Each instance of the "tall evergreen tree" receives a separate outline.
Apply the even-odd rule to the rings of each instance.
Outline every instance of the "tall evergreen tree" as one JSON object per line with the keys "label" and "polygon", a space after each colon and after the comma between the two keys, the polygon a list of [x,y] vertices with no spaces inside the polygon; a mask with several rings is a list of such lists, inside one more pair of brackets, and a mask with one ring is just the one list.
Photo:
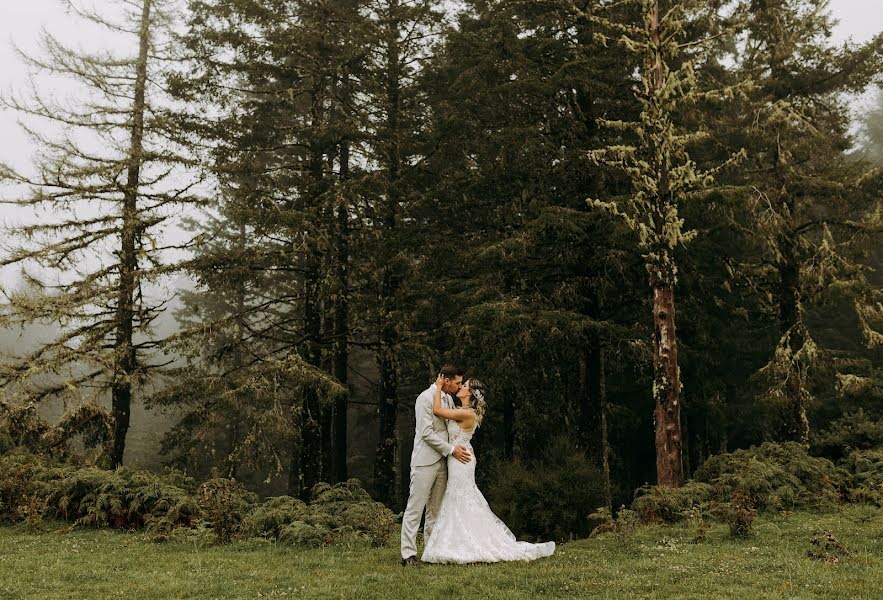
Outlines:
{"label": "tall evergreen tree", "polygon": [[[629,356],[641,334],[632,328],[641,299],[630,293],[637,263],[623,248],[624,228],[584,204],[587,196],[609,195],[623,184],[586,163],[585,153],[604,144],[605,131],[595,123],[600,114],[628,120],[637,113],[629,87],[634,61],[615,49],[604,47],[594,35],[607,29],[578,17],[569,3],[468,2],[425,78],[432,93],[432,131],[437,148],[427,161],[428,184],[433,191],[422,200],[418,222],[429,254],[420,271],[436,294],[426,300],[418,322],[437,348],[447,349],[490,387],[494,407],[482,428],[482,445],[503,458],[542,462],[543,451],[555,435],[566,435],[574,450],[587,453],[601,470],[611,462],[606,417],[617,410],[606,403],[606,386],[620,402],[619,375],[632,363],[604,357]],[[457,223],[456,235],[451,237],[448,223]]]}
{"label": "tall evergreen tree", "polygon": [[416,197],[420,192],[417,166],[426,158],[426,94],[419,84],[423,63],[431,57],[433,40],[438,36],[442,18],[438,0],[374,0],[369,6],[372,22],[371,55],[364,83],[375,116],[366,123],[366,144],[370,161],[370,178],[376,189],[368,204],[368,227],[362,247],[366,260],[361,267],[372,298],[363,297],[364,319],[370,326],[366,341],[374,350],[378,372],[379,438],[375,462],[375,488],[380,499],[395,507],[400,504],[398,478],[400,470],[399,429],[401,358],[402,347],[411,330],[404,292],[414,272],[411,265],[420,252],[414,229],[409,223]]}
{"label": "tall evergreen tree", "polygon": [[[641,106],[640,120],[632,123],[605,121],[608,126],[633,132],[637,137],[637,143],[613,146],[591,153],[596,161],[625,170],[632,182],[631,194],[622,201],[595,202],[619,217],[638,235],[638,243],[645,259],[652,294],[653,334],[653,394],[655,407],[657,483],[661,486],[680,486],[683,482],[681,403],[681,383],[678,363],[674,289],[677,281],[676,248],[694,238],[695,232],[685,230],[679,210],[687,195],[711,182],[712,172],[699,170],[688,152],[688,143],[704,133],[700,131],[684,131],[679,125],[679,113],[702,96],[694,72],[695,58],[683,50],[696,44],[701,49],[701,40],[684,41],[687,19],[700,8],[698,3],[686,1],[641,0],[642,25],[609,23],[610,27],[623,31],[622,43],[627,50],[640,56],[642,62],[635,94]],[[586,13],[585,18],[596,21],[598,16]]]}
{"label": "tall evergreen tree", "polygon": [[40,269],[24,273],[30,289],[5,294],[8,305],[3,315],[3,325],[55,321],[63,325],[58,335],[27,354],[10,358],[0,374],[0,386],[19,385],[25,398],[36,401],[49,397],[78,398],[80,390],[92,389],[96,401],[109,389],[114,427],[110,464],[118,467],[123,461],[133,397],[163,364],[153,359],[156,343],[150,327],[166,303],[153,285],[174,268],[169,251],[176,248],[161,237],[175,208],[191,200],[176,163],[180,164],[163,106],[165,91],[160,84],[169,17],[165,0],[113,3],[120,15],[106,16],[69,1],[63,3],[75,16],[130,41],[134,53],[74,50],[47,33],[43,39],[43,56],[22,56],[33,70],[73,79],[82,85],[82,96],[71,104],[55,102],[49,93],[36,90],[32,97],[9,97],[5,105],[28,117],[63,129],[63,133],[41,133],[37,127],[27,129],[38,149],[33,176],[2,167],[2,180],[28,189],[25,196],[5,202],[48,212],[52,217],[12,228],[9,237],[21,245],[9,247],[0,264]]}
{"label": "tall evergreen tree", "polygon": [[[361,136],[353,129],[360,92],[356,76],[364,57],[362,4],[353,0],[291,3],[274,0],[214,0],[191,3],[192,16],[183,43],[190,54],[189,69],[176,77],[175,93],[196,108],[185,120],[196,143],[208,146],[206,157],[224,193],[220,215],[246,227],[249,233],[245,248],[235,256],[253,299],[235,319],[248,321],[251,330],[245,340],[254,365],[278,360],[303,366],[290,372],[294,378],[300,372],[299,403],[287,405],[293,419],[289,432],[288,491],[304,497],[318,480],[341,475],[346,463],[334,451],[330,436],[345,434],[346,402],[339,384],[335,402],[326,402],[321,372],[344,379],[348,342],[348,237],[356,203],[350,152]],[[196,272],[221,269],[227,264],[228,252],[215,247],[193,264]],[[226,281],[208,278],[206,292],[225,294]]]}
{"label": "tall evergreen tree", "polygon": [[751,191],[747,197],[756,216],[753,228],[765,249],[755,272],[772,299],[768,308],[777,316],[779,341],[768,363],[759,374],[767,386],[766,396],[779,405],[781,425],[772,435],[808,445],[810,436],[809,405],[813,398],[813,373],[820,374],[823,364],[834,358],[816,334],[809,313],[813,307],[845,297],[853,303],[869,343],[880,338],[874,323],[875,292],[867,280],[860,256],[868,249],[869,237],[880,231],[879,201],[862,168],[844,155],[851,145],[846,93],[863,91],[883,67],[883,35],[863,45],[834,46],[830,41],[832,21],[824,0],[791,0],[773,3],[758,0],[747,3],[745,45],[737,67],[757,85],[734,122],[750,159],[737,181]]}

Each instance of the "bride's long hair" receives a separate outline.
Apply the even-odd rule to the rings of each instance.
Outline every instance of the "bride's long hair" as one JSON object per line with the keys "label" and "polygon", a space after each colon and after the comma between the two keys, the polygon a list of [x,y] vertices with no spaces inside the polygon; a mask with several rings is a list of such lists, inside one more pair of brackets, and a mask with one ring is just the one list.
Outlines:
{"label": "bride's long hair", "polygon": [[487,406],[485,398],[484,384],[475,378],[471,378],[466,382],[468,386],[472,400],[472,404],[476,414],[476,422],[475,427],[479,427],[486,412]]}

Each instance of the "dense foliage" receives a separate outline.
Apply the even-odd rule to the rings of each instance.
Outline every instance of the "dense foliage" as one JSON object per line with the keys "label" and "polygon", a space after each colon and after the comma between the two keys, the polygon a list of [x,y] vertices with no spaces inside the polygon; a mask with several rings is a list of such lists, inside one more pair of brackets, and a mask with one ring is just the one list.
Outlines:
{"label": "dense foliage", "polygon": [[767,442],[762,445],[717,455],[707,460],[697,472],[695,478],[682,487],[645,486],[637,490],[631,508],[643,522],[676,522],[701,516],[714,516],[728,520],[738,530],[746,524],[750,530],[750,515],[762,511],[820,510],[831,509],[841,502],[865,503],[880,506],[883,489],[883,458],[879,450],[854,450],[836,465],[827,459],[811,456],[799,443],[789,442],[781,444]]}
{"label": "dense foliage", "polygon": [[234,479],[215,478],[196,485],[193,479],[176,469],[159,474],[122,467],[113,471],[52,461],[18,449],[0,457],[0,522],[26,522],[36,528],[44,518],[66,521],[76,525],[127,530],[146,529],[159,542],[172,538],[186,538],[204,542],[228,543],[232,540],[257,537],[305,547],[361,540],[376,546],[388,544],[396,517],[382,504],[374,501],[355,479],[335,485],[323,484],[315,486],[309,503],[287,496],[270,498],[263,502]]}

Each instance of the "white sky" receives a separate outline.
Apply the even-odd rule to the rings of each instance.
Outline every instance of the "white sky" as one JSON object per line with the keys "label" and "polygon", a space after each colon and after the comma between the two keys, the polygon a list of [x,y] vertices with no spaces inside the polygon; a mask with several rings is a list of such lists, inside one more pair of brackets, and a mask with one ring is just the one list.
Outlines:
{"label": "white sky", "polygon": [[[80,20],[66,14],[60,0],[0,0],[0,91],[5,94],[12,90],[23,90],[27,85],[27,71],[13,48],[13,43],[26,51],[37,51],[41,29],[45,28],[66,42],[88,48],[108,48],[120,44],[120,39],[93,26],[82,25]],[[850,38],[857,42],[865,41],[883,29],[883,0],[831,0],[829,5],[832,12],[840,22],[835,31],[835,37],[838,41]],[[18,116],[13,112],[0,108],[0,161],[22,171],[28,170],[33,149],[17,123]],[[77,89],[52,80],[39,80],[43,84],[50,83],[53,87],[52,91],[59,96]],[[102,11],[113,13],[114,0],[86,0]],[[1,206],[3,220],[15,218],[14,207]],[[6,272],[1,279],[8,281]]]}

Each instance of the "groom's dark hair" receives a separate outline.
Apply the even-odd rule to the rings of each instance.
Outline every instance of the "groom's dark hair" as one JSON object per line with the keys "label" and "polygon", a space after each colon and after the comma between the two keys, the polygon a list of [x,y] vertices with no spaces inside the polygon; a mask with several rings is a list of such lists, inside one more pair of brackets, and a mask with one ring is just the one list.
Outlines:
{"label": "groom's dark hair", "polygon": [[454,365],[450,364],[446,364],[440,369],[439,373],[444,377],[453,379],[457,376],[462,376],[465,374],[464,370]]}

